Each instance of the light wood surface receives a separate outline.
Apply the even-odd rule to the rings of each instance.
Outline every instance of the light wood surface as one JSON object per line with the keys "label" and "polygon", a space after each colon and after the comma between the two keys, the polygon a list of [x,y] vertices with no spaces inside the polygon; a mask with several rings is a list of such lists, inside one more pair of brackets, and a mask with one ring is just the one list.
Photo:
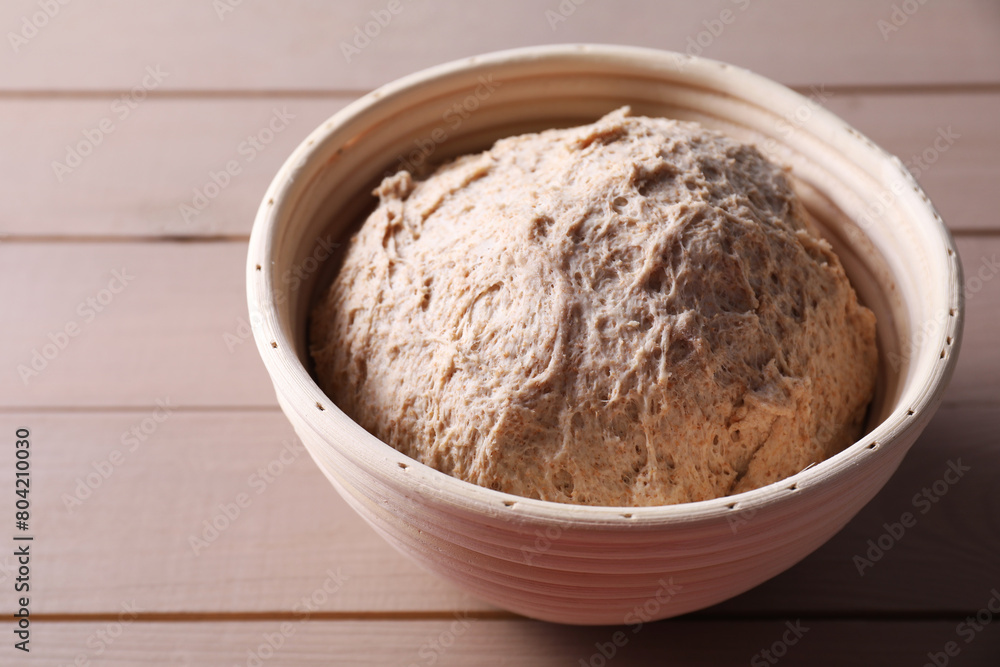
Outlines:
{"label": "light wood surface", "polygon": [[[666,48],[739,64],[785,84],[915,85],[994,84],[1000,82],[1000,8],[989,0],[927,4],[893,21],[893,0],[847,0],[819,5],[788,0],[713,0],[709,2],[577,1],[576,8],[559,10],[559,1],[420,3],[400,0],[398,13],[347,62],[341,42],[354,42],[356,31],[388,7],[388,0],[350,0],[334,4],[308,0],[263,3],[227,2],[235,11],[218,13],[213,2],[174,2],[158,0],[140,5],[122,0],[94,0],[88,3],[68,3],[44,29],[17,53],[3,49],[4,88],[27,91],[128,89],[140,81],[145,67],[160,65],[166,74],[163,89],[211,91],[364,90],[434,64],[489,51],[547,43],[597,42]],[[38,10],[33,0],[17,0],[3,4],[0,25],[19,26],[21,16]],[[880,30],[879,20],[901,29]],[[551,19],[550,11],[567,20]]]}
{"label": "light wood surface", "polygon": [[[757,2],[669,3],[587,1],[552,29],[545,13],[560,3],[410,3],[348,64],[338,46],[388,3],[375,1],[241,3],[220,19],[212,2],[134,3],[108,0],[67,4],[15,52],[6,35],[40,10],[36,1],[16,0],[0,7],[6,43],[0,50],[0,299],[7,317],[0,357],[0,433],[28,425],[33,432],[34,593],[31,655],[0,644],[0,665],[63,665],[82,655],[93,664],[248,664],[248,653],[288,621],[296,631],[265,664],[578,665],[612,637],[617,628],[571,628],[524,621],[476,600],[411,564],[380,539],[340,499],[294,440],[243,322],[247,315],[243,272],[247,233],[265,186],[294,145],[321,121],[370,88],[425,66],[488,50],[552,42],[597,41],[682,50],[727,9],[734,19],[703,50],[703,55],[744,66],[822,98],[825,105],[906,162],[926,151],[935,159],[918,177],[957,238],[966,273],[968,316],[961,358],[943,407],[883,492],[836,537],[793,569],[742,596],[689,618],[663,622],[636,634],[614,659],[625,664],[746,664],[781,638],[788,620],[812,627],[781,664],[921,664],[952,640],[962,648],[955,665],[994,665],[1000,657],[996,628],[989,627],[967,644],[955,631],[962,619],[984,607],[1000,584],[1000,478],[1000,350],[1000,223],[994,202],[1000,169],[1000,5],[991,1],[926,3],[884,39],[877,21],[893,21],[894,1],[829,3]],[[918,512],[918,522],[860,577],[855,560],[906,511]],[[233,159],[242,172],[191,222],[178,209]],[[106,118],[115,128],[61,182],[52,165]],[[17,369],[73,322],[80,329],[37,376],[23,380]],[[959,460],[971,470],[921,515],[914,498]],[[169,73],[124,119],[113,104],[142,80],[147,65]],[[267,126],[277,109],[295,116],[251,161],[241,144]],[[137,618],[98,656],[98,631],[114,631],[124,602],[140,607]],[[203,531],[243,492],[251,500],[217,537]],[[12,612],[12,555],[0,557],[0,610]],[[91,318],[86,312],[122,269],[132,280]],[[434,653],[428,646],[447,637],[457,613],[472,617],[451,648]],[[337,589],[316,604],[313,619],[301,624],[301,601],[324,587]],[[0,498],[13,499],[11,476],[0,475]],[[281,471],[262,486],[258,468]],[[138,445],[126,434],[154,428]],[[951,128],[952,143],[934,142]]]}

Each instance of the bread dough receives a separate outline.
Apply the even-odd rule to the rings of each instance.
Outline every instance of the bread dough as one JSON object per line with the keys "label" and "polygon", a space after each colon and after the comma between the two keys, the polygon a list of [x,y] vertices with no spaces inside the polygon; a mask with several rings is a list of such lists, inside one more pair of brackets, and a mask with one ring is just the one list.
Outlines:
{"label": "bread dough", "polygon": [[336,279],[312,312],[311,348],[320,385],[342,410],[370,432],[412,458],[468,482],[527,497],[587,505],[644,506],[703,500],[752,489],[787,477],[849,445],[857,437],[874,388],[877,362],[874,316],[858,299],[830,245],[817,235],[781,168],[768,161],[754,148],[694,123],[632,116],[625,107],[589,125],[501,139],[485,153],[460,157],[419,181],[405,170],[385,179],[375,191],[380,203],[349,243]]}

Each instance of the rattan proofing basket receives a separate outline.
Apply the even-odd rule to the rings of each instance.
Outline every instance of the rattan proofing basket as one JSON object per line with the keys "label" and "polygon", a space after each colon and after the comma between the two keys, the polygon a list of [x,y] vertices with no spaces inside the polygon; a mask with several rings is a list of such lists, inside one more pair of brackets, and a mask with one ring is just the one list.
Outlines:
{"label": "rattan proofing basket", "polygon": [[[747,590],[790,567],[838,532],[885,484],[934,412],[957,359],[963,316],[961,269],[952,239],[932,205],[900,161],[812,101],[772,81],[727,64],[660,51],[616,46],[568,45],[500,52],[446,64],[397,80],[357,100],[316,129],[292,154],[270,185],[255,220],[247,265],[248,299],[256,342],[283,410],[320,468],[348,503],[397,549],[482,599],[534,618],[578,624],[617,624],[658,619],[703,608]],[[319,267],[321,240],[339,237],[371,206],[370,188],[389,170],[486,148],[497,138],[526,131],[588,122],[625,103],[641,114],[694,120],[756,144],[775,159],[791,167],[797,189],[842,260],[862,300],[877,314],[881,363],[877,396],[871,409],[867,435],[841,453],[776,484],[732,497],[673,506],[630,508],[576,506],[519,498],[457,480],[405,457],[361,428],[324,395],[309,372],[305,322],[314,295],[330,281],[329,266]]]}

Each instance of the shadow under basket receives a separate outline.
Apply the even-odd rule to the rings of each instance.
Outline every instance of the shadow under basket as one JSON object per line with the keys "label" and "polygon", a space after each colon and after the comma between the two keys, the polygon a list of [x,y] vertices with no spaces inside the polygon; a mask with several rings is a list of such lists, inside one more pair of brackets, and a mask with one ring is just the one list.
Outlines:
{"label": "shadow under basket", "polygon": [[[963,317],[961,268],[953,241],[931,203],[902,164],[828,111],[777,83],[726,64],[663,51],[611,46],[570,45],[513,50],[458,61],[402,78],[363,97],[330,118],[298,147],[272,181],[255,220],[247,264],[248,300],[255,339],[282,408],[312,456],[346,501],[398,550],[471,593],[501,607],[538,619],[577,624],[623,624],[640,608],[646,621],[702,609],[740,593],[791,567],[839,531],[885,484],[936,409],[957,360]],[[330,282],[328,251],[372,205],[371,187],[401,166],[412,169],[489,147],[498,138],[530,131],[588,123],[627,103],[635,114],[692,120],[757,146],[772,159],[791,168],[794,186],[839,256],[862,302],[877,314],[880,361],[877,390],[863,438],[835,456],[780,482],[735,496],[672,506],[630,508],[579,506],[521,498],[463,482],[409,459],[368,433],[335,406],[313,380],[307,346],[307,317],[315,296]]]}

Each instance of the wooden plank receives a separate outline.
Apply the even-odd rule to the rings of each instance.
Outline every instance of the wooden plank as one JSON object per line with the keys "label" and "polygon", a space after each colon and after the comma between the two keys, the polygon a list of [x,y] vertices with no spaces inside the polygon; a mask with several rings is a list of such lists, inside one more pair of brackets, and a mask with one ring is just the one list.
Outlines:
{"label": "wooden plank", "polygon": [[[495,3],[477,0],[450,6],[446,12],[431,4],[361,0],[333,3],[298,0],[279,3],[185,2],[130,3],[120,0],[65,4],[46,19],[35,0],[3,2],[0,18],[9,45],[0,50],[1,87],[8,90],[127,90],[141,83],[146,66],[159,66],[167,75],[159,85],[166,90],[366,90],[413,71],[445,61],[499,49],[553,43],[592,42],[629,44],[690,52],[738,64],[789,84],[949,84],[1000,82],[1000,13],[990,0],[955,3],[902,3],[891,0],[857,0],[819,5],[784,0],[762,3],[739,0],[667,4],[644,0],[566,4],[556,1]],[[358,47],[349,57],[343,51],[356,38]],[[374,37],[366,41],[357,34],[367,29]],[[216,11],[224,3],[234,6],[231,12]]]}
{"label": "wooden plank", "polygon": [[[445,613],[456,610],[483,611],[491,608],[412,564],[387,545],[343,502],[305,453],[297,447],[290,427],[280,413],[138,411],[103,413],[33,413],[0,416],[0,433],[12,434],[17,427],[30,428],[35,489],[32,498],[37,555],[32,572],[40,584],[33,603],[36,614],[115,613],[123,600],[135,600],[149,613],[292,613],[324,581],[337,590],[317,602],[316,611],[346,613]],[[975,608],[996,582],[996,555],[1000,550],[1000,538],[993,528],[1000,519],[1000,445],[994,437],[1000,406],[985,408],[942,408],[887,487],[841,533],[795,568],[760,587],[704,614],[960,612]],[[951,462],[971,468],[926,511],[913,497],[943,478]],[[868,540],[875,541],[908,510],[918,518],[881,556],[868,555]],[[0,584],[12,577],[13,558],[0,556]],[[12,476],[0,476],[0,497],[11,497]],[[860,574],[854,556],[875,559]],[[4,612],[12,604],[10,596],[0,600]]]}
{"label": "wooden plank", "polygon": [[11,279],[0,284],[0,300],[11,314],[0,361],[5,376],[0,388],[0,404],[10,407],[45,406],[154,406],[157,398],[169,397],[176,405],[276,405],[274,394],[247,327],[244,274],[246,242],[209,243],[8,243],[0,246],[0,264]]}
{"label": "wooden plank", "polygon": [[[961,618],[916,622],[828,620],[803,618],[722,622],[675,620],[642,626],[602,627],[573,627],[518,620],[483,620],[458,618],[428,621],[372,621],[278,620],[251,622],[149,623],[141,621],[121,624],[117,621],[33,624],[31,664],[39,667],[71,664],[78,655],[93,661],[99,649],[101,665],[171,665],[198,666],[279,664],[290,667],[310,665],[407,665],[430,666],[511,665],[534,667],[623,664],[628,665],[765,665],[778,663],[819,667],[859,664],[883,665],[924,664],[931,654],[942,654],[938,659],[965,665],[992,665],[1000,648],[1000,634],[991,629],[970,635],[955,633]],[[953,659],[943,653],[952,641]]]}
{"label": "wooden plank", "polygon": [[[157,398],[168,396],[179,406],[273,406],[277,401],[248,331],[244,281],[245,243],[73,243],[19,242],[0,245],[0,263],[15,279],[0,283],[0,299],[12,318],[0,356],[6,379],[0,386],[0,404],[13,408],[53,406],[153,406]],[[959,247],[967,272],[968,319],[958,368],[946,395],[946,401],[996,402],[1000,395],[1000,349],[996,345],[997,314],[1000,310],[1000,284],[995,263],[1000,252],[1000,236],[971,236],[960,239]],[[125,270],[128,283],[124,288],[112,272]],[[75,326],[76,336],[67,336],[66,330]]]}
{"label": "wooden plank", "polygon": [[997,330],[1000,325],[1000,248],[1000,237],[960,237],[957,243],[964,270],[964,292],[966,300],[966,317],[962,347],[954,375],[946,392],[944,400],[955,403],[996,403],[1000,398],[1000,348],[997,344]]}
{"label": "wooden plank", "polygon": [[308,133],[345,105],[349,98],[149,99],[130,109],[110,94],[99,99],[71,100],[56,98],[22,100],[0,99],[0,116],[18,120],[0,124],[0,141],[5,149],[0,157],[0,196],[9,203],[0,214],[0,234],[35,235],[63,235],[190,236],[248,234],[264,191],[283,162]]}
{"label": "wooden plank", "polygon": [[[163,98],[146,100],[123,119],[112,110],[113,96],[101,100],[31,99],[0,99],[0,114],[19,121],[0,125],[0,197],[8,203],[0,214],[0,235],[186,235],[248,235],[262,194],[280,165],[303,137],[349,101],[347,97],[320,98],[280,97],[271,99]],[[1000,93],[930,95],[926,94],[862,94],[838,92],[825,88],[814,95],[885,148],[911,164],[952,230],[1000,229],[1000,219],[988,214],[1000,173],[1000,139],[995,130],[995,119],[1000,116]],[[279,115],[293,116],[269,144],[251,144],[248,137],[270,138],[268,124]],[[85,132],[101,140],[78,164],[72,153],[91,150]],[[101,121],[110,120],[114,132],[101,136]],[[233,161],[235,176],[224,173]],[[226,185],[216,192],[215,180]]]}
{"label": "wooden plank", "polygon": [[[326,611],[437,611],[486,607],[422,571],[391,548],[343,502],[298,441],[284,417],[278,411],[213,413],[169,412],[167,407],[136,412],[2,415],[0,433],[9,434],[24,426],[31,431],[33,482],[32,500],[33,580],[39,582],[32,601],[34,613],[113,613],[131,599],[148,612],[294,611],[300,607]],[[0,577],[11,582],[17,567],[12,555],[0,556]],[[14,498],[12,475],[0,478],[4,496]],[[314,603],[309,602],[315,588],[327,581],[327,593]],[[6,595],[0,604],[6,612],[14,598]]]}
{"label": "wooden plank", "polygon": [[1000,134],[995,130],[1000,113],[1000,93],[914,94],[843,94],[827,90],[812,94],[825,105],[889,152],[898,156],[917,178],[952,231],[1000,230],[1000,218],[988,213],[1000,175]]}

